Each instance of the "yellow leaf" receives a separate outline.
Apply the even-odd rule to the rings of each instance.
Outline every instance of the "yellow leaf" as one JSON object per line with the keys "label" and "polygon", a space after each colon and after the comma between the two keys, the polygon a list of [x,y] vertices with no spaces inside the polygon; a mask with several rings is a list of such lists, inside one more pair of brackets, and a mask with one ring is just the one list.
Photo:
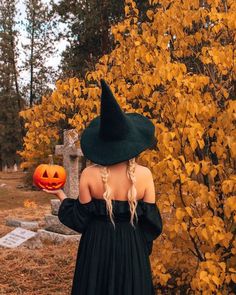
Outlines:
{"label": "yellow leaf", "polygon": [[127,16],[130,10],[127,4],[125,7],[125,15]]}
{"label": "yellow leaf", "polygon": [[184,173],[180,173],[180,177],[181,183],[184,183],[187,179],[186,175]]}
{"label": "yellow leaf", "polygon": [[200,278],[201,280],[207,277],[208,275],[209,274],[205,271],[201,271],[200,274]]}
{"label": "yellow leaf", "polygon": [[216,152],[218,157],[222,157],[222,156],[224,152],[224,148],[221,146],[217,145],[216,148]]}
{"label": "yellow leaf", "polygon": [[236,196],[230,196],[232,197],[228,197],[225,202],[224,207],[228,206],[227,207],[229,208],[230,212],[230,213],[234,211],[236,211]]}
{"label": "yellow leaf", "polygon": [[202,139],[197,139],[198,144],[201,149],[203,149],[205,145],[204,140]]}
{"label": "yellow leaf", "polygon": [[210,172],[210,174],[213,178],[217,175],[218,171],[216,169],[212,169]]}
{"label": "yellow leaf", "polygon": [[178,220],[182,220],[185,215],[185,213],[182,208],[177,208],[176,212],[176,216]]}
{"label": "yellow leaf", "polygon": [[226,263],[224,262],[220,262],[219,264],[220,266],[223,270],[224,272],[226,268]]}
{"label": "yellow leaf", "polygon": [[65,84],[63,84],[63,88],[65,92],[66,91],[69,89],[69,85]]}
{"label": "yellow leaf", "polygon": [[54,111],[54,107],[52,105],[48,105],[47,108],[48,111],[50,112]]}
{"label": "yellow leaf", "polygon": [[202,164],[201,171],[203,175],[205,175],[209,173],[209,167],[207,162],[205,161],[201,161],[201,166]]}
{"label": "yellow leaf", "polygon": [[185,209],[189,215],[189,216],[193,217],[192,209],[189,207],[185,207]]}
{"label": "yellow leaf", "polygon": [[148,10],[146,14],[147,14],[148,17],[151,21],[153,18],[154,14],[153,10]]}
{"label": "yellow leaf", "polygon": [[196,175],[199,173],[200,169],[200,165],[195,163],[194,164],[194,168],[193,168]]}
{"label": "yellow leaf", "polygon": [[236,283],[236,274],[231,274],[231,278],[234,283]]}
{"label": "yellow leaf", "polygon": [[146,56],[145,56],[148,63],[152,61],[152,57],[150,53],[147,53]]}
{"label": "yellow leaf", "polygon": [[191,162],[187,162],[185,165],[185,166],[188,176],[190,176],[193,170],[193,163]]}
{"label": "yellow leaf", "polygon": [[183,155],[179,156],[178,159],[179,157],[184,165],[185,163],[185,159]]}
{"label": "yellow leaf", "polygon": [[172,204],[176,199],[176,196],[174,195],[169,195],[169,200]]}
{"label": "yellow leaf", "polygon": [[203,228],[202,231],[202,235],[207,241],[209,239],[206,229],[207,228]]}
{"label": "yellow leaf", "polygon": [[234,268],[229,268],[230,273],[231,272],[236,273],[236,269]]}
{"label": "yellow leaf", "polygon": [[44,139],[47,144],[50,144],[50,139],[48,137],[44,137],[46,138]]}
{"label": "yellow leaf", "polygon": [[197,32],[194,36],[198,42],[200,42],[202,37],[202,34],[199,32]]}
{"label": "yellow leaf", "polygon": [[173,162],[174,168],[177,169],[180,167],[180,162],[178,160],[174,159]]}
{"label": "yellow leaf", "polygon": [[214,275],[213,274],[211,278],[217,286],[221,284],[221,282],[219,278]]}
{"label": "yellow leaf", "polygon": [[232,144],[231,142],[230,149],[231,152],[232,158],[236,158],[236,142],[233,142]]}
{"label": "yellow leaf", "polygon": [[194,152],[197,147],[197,143],[196,139],[190,136],[188,136],[188,137],[190,144],[191,147]]}
{"label": "yellow leaf", "polygon": [[[169,70],[167,73],[167,80],[170,81],[172,80],[173,76],[171,72]],[[163,45],[164,48],[162,49],[165,49],[166,45]]]}
{"label": "yellow leaf", "polygon": [[183,229],[186,231],[187,231],[187,224],[184,222],[181,223]]}
{"label": "yellow leaf", "polygon": [[174,224],[174,229],[177,234],[179,231],[179,224],[175,223],[177,224]]}
{"label": "yellow leaf", "polygon": [[235,182],[231,180],[225,180],[224,182],[223,180],[222,186],[222,190],[224,194],[226,194],[232,192],[234,188]]}

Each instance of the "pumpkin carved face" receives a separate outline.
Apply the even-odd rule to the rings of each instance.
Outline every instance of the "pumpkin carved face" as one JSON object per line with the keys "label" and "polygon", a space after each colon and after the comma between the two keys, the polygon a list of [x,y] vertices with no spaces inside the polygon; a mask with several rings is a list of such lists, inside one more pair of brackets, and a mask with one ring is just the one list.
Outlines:
{"label": "pumpkin carved face", "polygon": [[42,189],[55,190],[59,189],[63,187],[66,181],[66,172],[64,168],[62,166],[49,164],[40,164],[35,170],[33,176],[33,181],[36,186]]}

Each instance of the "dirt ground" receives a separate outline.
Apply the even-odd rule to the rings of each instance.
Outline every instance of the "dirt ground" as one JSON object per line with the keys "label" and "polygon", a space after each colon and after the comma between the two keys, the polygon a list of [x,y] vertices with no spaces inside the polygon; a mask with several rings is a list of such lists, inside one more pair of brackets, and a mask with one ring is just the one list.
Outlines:
{"label": "dirt ground", "polygon": [[[10,294],[15,295],[21,294],[28,295],[69,295],[71,287],[77,252],[78,244],[69,242],[58,245],[53,244],[45,241],[42,246],[37,249],[30,249],[20,246],[14,249],[0,247],[0,295]],[[50,202],[52,196],[40,191],[28,190],[23,186],[23,182],[24,172],[19,172],[6,173],[0,172],[0,238],[15,228],[11,227],[5,225],[5,218],[9,217],[22,218],[26,220],[39,221],[40,227],[44,225],[44,215],[50,213],[51,209]]]}
{"label": "dirt ground", "polygon": [[[38,248],[34,249],[22,245],[14,249],[0,247],[0,295],[4,295],[8,294],[15,295],[70,295],[78,247],[78,242],[65,242],[58,245],[48,241],[44,241]],[[10,227],[5,225],[7,217],[13,218],[20,218],[30,221],[38,221],[40,228],[43,228],[45,223],[44,219],[44,215],[51,212],[50,200],[53,196],[40,191],[25,187],[23,182],[24,172],[14,172],[8,173],[0,172],[0,238],[15,229],[15,227]]]}

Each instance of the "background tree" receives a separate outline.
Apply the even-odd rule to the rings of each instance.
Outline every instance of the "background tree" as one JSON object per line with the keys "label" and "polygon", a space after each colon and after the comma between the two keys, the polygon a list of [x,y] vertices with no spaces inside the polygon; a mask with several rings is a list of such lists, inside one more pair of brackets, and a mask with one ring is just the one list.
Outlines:
{"label": "background tree", "polygon": [[[113,1],[103,0],[99,1],[95,0],[84,0],[78,1],[72,0],[68,1],[62,0],[59,3],[54,5],[54,8],[60,17],[60,21],[68,24],[68,31],[63,36],[69,43],[65,51],[63,52],[61,65],[62,77],[71,77],[75,76],[79,77],[83,77],[88,70],[94,70],[96,63],[101,56],[110,52],[114,49],[115,45],[114,39],[110,29],[112,25],[124,20],[124,1],[120,1],[112,0]],[[147,0],[143,1],[137,1],[137,5],[141,12],[139,16],[141,22],[146,17],[146,13],[145,13],[150,5]]]}
{"label": "background tree", "polygon": [[29,81],[25,87],[24,92],[29,94],[29,102],[31,107],[36,102],[40,102],[42,95],[46,94],[50,89],[48,85],[54,83],[55,79],[55,69],[46,63],[50,56],[52,57],[55,52],[55,44],[54,46],[55,37],[54,30],[53,13],[49,4],[40,0],[25,0],[24,3],[26,7],[26,15],[25,26],[29,43],[24,45],[26,58],[23,69],[28,72],[30,77]]}
{"label": "background tree", "polygon": [[18,113],[23,105],[23,101],[21,97],[18,82],[19,76],[17,68],[17,62],[18,54],[16,46],[17,40],[17,32],[15,26],[16,4],[16,0],[0,0],[0,107],[0,170],[3,165],[12,165],[19,160],[19,156],[16,155],[16,151],[21,148],[21,144],[23,132],[20,118]]}
{"label": "background tree", "polygon": [[75,76],[84,76],[84,75],[88,69],[92,69],[98,58],[112,49],[113,45],[111,41],[111,35],[109,30],[112,22],[117,21],[123,17],[124,5],[123,1],[108,1],[104,0],[100,1],[92,0],[88,1],[88,0],[77,1],[73,0],[67,1],[62,0],[57,4],[54,7],[60,17],[62,22],[66,22],[68,25],[68,33],[64,36],[70,44],[63,53],[63,58],[61,68],[64,76],[74,77]]}

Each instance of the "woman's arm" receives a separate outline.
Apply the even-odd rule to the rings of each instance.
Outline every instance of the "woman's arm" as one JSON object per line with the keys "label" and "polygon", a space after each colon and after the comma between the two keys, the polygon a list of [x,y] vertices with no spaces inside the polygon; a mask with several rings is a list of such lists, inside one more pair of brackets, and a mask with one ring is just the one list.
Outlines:
{"label": "woman's arm", "polygon": [[79,187],[79,200],[81,204],[87,203],[91,201],[92,199],[90,192],[89,185],[90,178],[92,182],[93,175],[92,172],[92,168],[88,167],[86,167],[82,172],[80,176]]}
{"label": "woman's arm", "polygon": [[156,200],[156,198],[154,182],[152,174],[152,173],[147,167],[147,172],[145,176],[145,184],[146,184],[144,196],[143,200],[146,202],[153,204],[155,204]]}

